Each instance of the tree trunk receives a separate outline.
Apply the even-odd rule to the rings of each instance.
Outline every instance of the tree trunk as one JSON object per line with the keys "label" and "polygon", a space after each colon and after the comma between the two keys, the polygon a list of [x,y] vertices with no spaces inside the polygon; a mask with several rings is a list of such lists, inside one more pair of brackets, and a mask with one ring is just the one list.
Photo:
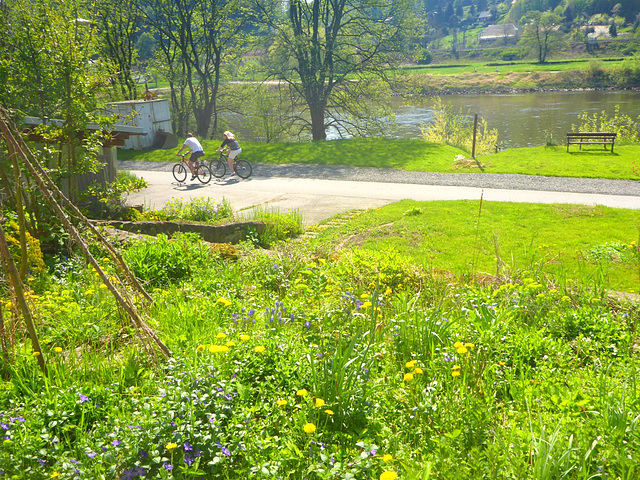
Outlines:
{"label": "tree trunk", "polygon": [[314,141],[319,140],[326,140],[326,133],[324,119],[324,107],[316,106],[311,108],[310,112],[311,114],[311,119],[312,137]]}

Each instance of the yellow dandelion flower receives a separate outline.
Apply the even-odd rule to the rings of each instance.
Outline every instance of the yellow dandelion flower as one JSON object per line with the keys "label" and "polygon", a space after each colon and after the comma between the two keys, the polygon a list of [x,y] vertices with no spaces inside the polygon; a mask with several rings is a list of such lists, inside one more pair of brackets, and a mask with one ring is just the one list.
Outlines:
{"label": "yellow dandelion flower", "polygon": [[63,349],[60,347],[55,347],[54,350],[57,353],[62,353]]}
{"label": "yellow dandelion flower", "polygon": [[365,293],[364,293],[360,295],[360,298],[364,300],[365,299],[369,298],[369,294]]}
{"label": "yellow dandelion flower", "polygon": [[225,333],[221,332],[219,332],[216,336],[217,339],[224,339],[228,336]]}
{"label": "yellow dandelion flower", "polygon": [[198,345],[196,349],[198,353],[199,352],[203,352],[204,351],[206,347],[203,345]]}
{"label": "yellow dandelion flower", "polygon": [[459,354],[464,354],[468,352],[468,349],[466,347],[462,346],[458,348],[457,347],[456,352]]}
{"label": "yellow dandelion flower", "polygon": [[416,362],[417,361],[413,360],[411,361],[410,361],[405,364],[405,368],[410,369],[414,368],[416,364]]}
{"label": "yellow dandelion flower", "polygon": [[472,343],[468,342],[464,344],[464,347],[469,348],[473,348],[476,346]]}
{"label": "yellow dandelion flower", "polygon": [[411,373],[405,373],[403,379],[406,382],[412,381],[414,378],[413,374]]}
{"label": "yellow dandelion flower", "polygon": [[324,412],[328,415],[334,415],[334,414],[333,410],[329,409],[326,409]]}
{"label": "yellow dandelion flower", "polygon": [[172,443],[168,443],[165,447],[167,450],[171,451],[177,447],[178,446],[177,443],[170,442]]}
{"label": "yellow dandelion flower", "polygon": [[392,293],[392,290],[388,285],[385,291],[385,294],[388,295]]}
{"label": "yellow dandelion flower", "polygon": [[244,342],[248,341],[251,338],[249,337],[251,336],[244,334],[240,336],[240,340]]}
{"label": "yellow dandelion flower", "polygon": [[503,361],[499,361],[498,363],[500,366],[504,366],[507,364]]}
{"label": "yellow dandelion flower", "polygon": [[225,345],[228,347],[232,347],[236,345],[234,341],[228,341]]}
{"label": "yellow dandelion flower", "polygon": [[461,347],[465,345],[461,342],[458,341],[454,343],[454,348],[456,348],[456,349]]}
{"label": "yellow dandelion flower", "polygon": [[222,297],[219,297],[216,302],[216,303],[220,304],[224,306],[230,306],[232,302]]}
{"label": "yellow dandelion flower", "polygon": [[37,357],[41,355],[41,353],[37,351],[35,351],[31,354],[35,357]]}
{"label": "yellow dandelion flower", "polygon": [[396,472],[392,471],[384,471],[380,476],[380,480],[395,480],[397,479],[397,475]]}
{"label": "yellow dandelion flower", "polygon": [[316,408],[320,408],[324,406],[325,405],[325,401],[324,400],[320,398],[316,398],[315,401],[315,406]]}
{"label": "yellow dandelion flower", "polygon": [[316,430],[316,426],[312,423],[306,423],[303,428],[306,433],[311,434],[315,432]]}
{"label": "yellow dandelion flower", "polygon": [[413,372],[415,374],[423,374],[423,370],[419,367],[416,367]]}
{"label": "yellow dandelion flower", "polygon": [[370,301],[366,301],[359,307],[362,309],[366,309],[372,306],[372,303]]}
{"label": "yellow dandelion flower", "polygon": [[99,287],[99,289],[103,290],[108,288],[107,285],[103,284],[100,284]]}
{"label": "yellow dandelion flower", "polygon": [[86,296],[87,295],[93,295],[95,292],[95,290],[91,289],[89,289],[84,292]]}
{"label": "yellow dandelion flower", "polygon": [[453,370],[451,374],[452,376],[453,377],[457,377],[461,375],[461,372],[458,370],[454,370],[454,372]]}
{"label": "yellow dandelion flower", "polygon": [[267,349],[263,346],[257,346],[254,348],[254,352],[258,353],[262,353]]}
{"label": "yellow dandelion flower", "polygon": [[382,458],[383,461],[387,463],[390,462],[393,458],[394,457],[390,454],[385,454]]}
{"label": "yellow dandelion flower", "polygon": [[452,368],[452,370],[459,370],[461,367],[458,365],[454,365]]}
{"label": "yellow dandelion flower", "polygon": [[225,346],[219,346],[218,349],[218,353],[228,353],[230,350],[228,346],[224,345]]}
{"label": "yellow dandelion flower", "polygon": [[51,474],[50,478],[55,478],[59,477],[60,473],[56,471],[55,471]]}
{"label": "yellow dandelion flower", "polygon": [[279,399],[281,400],[277,400],[276,404],[279,406],[284,406],[288,404],[287,400]]}
{"label": "yellow dandelion flower", "polygon": [[297,396],[304,397],[308,394],[308,391],[305,389],[299,389],[296,393]]}

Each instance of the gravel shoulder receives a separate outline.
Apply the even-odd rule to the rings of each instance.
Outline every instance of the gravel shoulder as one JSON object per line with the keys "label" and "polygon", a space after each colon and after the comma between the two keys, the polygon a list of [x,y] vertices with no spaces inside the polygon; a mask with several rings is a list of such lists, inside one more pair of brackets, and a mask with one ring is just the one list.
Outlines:
{"label": "gravel shoulder", "polygon": [[[260,177],[298,178],[409,184],[449,186],[461,186],[483,188],[581,193],[612,195],[640,196],[640,180],[617,180],[590,178],[557,177],[511,174],[453,173],[408,172],[394,169],[295,164],[277,165],[255,163],[253,167],[253,176]],[[118,169],[125,170],[171,171],[174,163],[131,161],[118,161]]]}

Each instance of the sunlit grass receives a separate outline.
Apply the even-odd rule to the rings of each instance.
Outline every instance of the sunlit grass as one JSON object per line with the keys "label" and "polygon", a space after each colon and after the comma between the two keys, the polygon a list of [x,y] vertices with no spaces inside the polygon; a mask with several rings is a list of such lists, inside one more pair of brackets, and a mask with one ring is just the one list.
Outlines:
{"label": "sunlit grass", "polygon": [[[410,171],[453,173],[504,173],[555,176],[625,179],[640,179],[640,145],[634,144],[615,145],[613,154],[601,146],[585,147],[581,150],[574,146],[567,150],[563,139],[556,139],[561,145],[510,149],[477,158],[478,162],[455,162],[456,157],[470,159],[470,154],[454,147],[426,142],[422,140],[388,139],[371,138],[315,142],[285,143],[243,143],[243,157],[252,162],[269,164],[338,165],[357,167],[392,168]],[[123,160],[162,161],[173,161],[172,151],[157,150],[153,151],[118,151],[119,158]],[[218,146],[217,142],[204,140],[205,151],[213,151]]]}
{"label": "sunlit grass", "polygon": [[[457,276],[473,275],[512,276],[516,272],[532,269],[572,281],[587,283],[601,276],[605,278],[608,286],[613,289],[640,293],[637,250],[639,219],[636,211],[595,206],[543,205],[470,201],[444,202],[417,202],[408,200],[389,205],[356,217],[338,227],[319,230],[318,242],[340,242],[344,246],[355,246],[376,252],[395,251],[402,256],[424,266],[448,271]],[[628,257],[588,254],[607,244],[621,244],[630,253]]]}

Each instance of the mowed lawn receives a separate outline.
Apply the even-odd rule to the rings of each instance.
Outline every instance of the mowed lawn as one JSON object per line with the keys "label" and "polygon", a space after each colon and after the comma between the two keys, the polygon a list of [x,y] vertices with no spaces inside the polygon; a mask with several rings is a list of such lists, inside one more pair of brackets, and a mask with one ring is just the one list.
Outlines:
{"label": "mowed lawn", "polygon": [[[430,143],[422,140],[388,139],[355,139],[315,142],[261,143],[242,142],[243,158],[255,163],[339,165],[358,167],[391,168],[410,171],[453,173],[523,174],[530,175],[640,180],[640,144],[616,144],[613,154],[601,146],[590,146],[580,149],[576,146],[571,146],[568,153],[566,146],[545,146],[509,149],[491,155],[479,156],[473,161],[468,153],[448,145]],[[135,151],[118,150],[118,158],[122,160],[133,160],[167,162],[177,161],[174,150]],[[214,157],[214,152],[220,141],[206,140],[202,142],[209,159]],[[461,155],[465,161],[455,161]]]}

